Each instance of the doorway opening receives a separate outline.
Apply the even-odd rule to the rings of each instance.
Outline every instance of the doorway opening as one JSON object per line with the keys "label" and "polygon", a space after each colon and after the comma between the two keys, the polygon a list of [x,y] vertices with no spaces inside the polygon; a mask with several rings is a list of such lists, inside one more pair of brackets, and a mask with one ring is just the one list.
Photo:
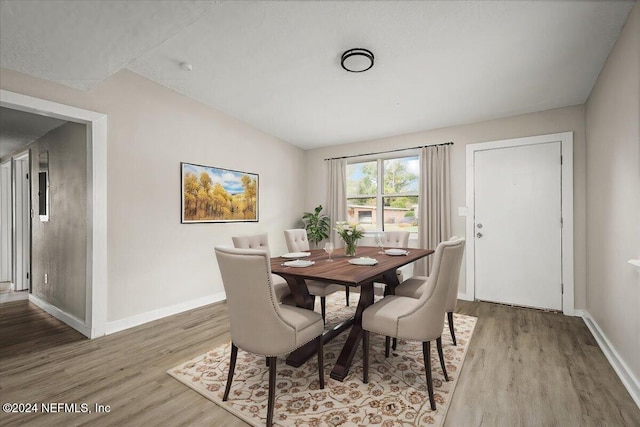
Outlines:
{"label": "doorway opening", "polygon": [[13,157],[13,192],[14,196],[13,211],[13,220],[14,234],[13,245],[14,249],[13,270],[13,285],[14,291],[27,291],[30,289],[31,257],[31,202],[30,179],[30,151],[28,150]]}
{"label": "doorway opening", "polygon": [[86,225],[87,236],[85,318],[81,320],[61,310],[50,302],[30,294],[28,300],[88,337],[92,338],[104,335],[106,326],[107,274],[107,212],[106,197],[107,189],[106,172],[107,152],[106,148],[107,140],[107,115],[12,92],[0,90],[0,107],[4,107],[86,125],[86,135],[87,177],[86,182],[87,196]]}

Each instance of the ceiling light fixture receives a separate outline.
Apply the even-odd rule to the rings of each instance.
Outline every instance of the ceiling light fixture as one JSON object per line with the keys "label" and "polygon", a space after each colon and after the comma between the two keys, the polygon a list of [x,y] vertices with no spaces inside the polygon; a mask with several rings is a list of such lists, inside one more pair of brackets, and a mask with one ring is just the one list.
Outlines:
{"label": "ceiling light fixture", "polygon": [[191,64],[187,62],[181,62],[179,65],[180,68],[185,71],[192,71],[193,68]]}
{"label": "ceiling light fixture", "polygon": [[363,48],[356,48],[345,51],[341,56],[341,67],[347,71],[357,73],[366,71],[373,67],[374,63],[374,56],[372,52]]}

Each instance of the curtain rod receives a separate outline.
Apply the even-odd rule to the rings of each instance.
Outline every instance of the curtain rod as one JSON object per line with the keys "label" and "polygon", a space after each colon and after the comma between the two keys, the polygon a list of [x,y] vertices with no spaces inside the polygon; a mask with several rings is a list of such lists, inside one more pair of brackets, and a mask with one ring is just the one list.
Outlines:
{"label": "curtain rod", "polygon": [[324,159],[325,161],[339,159],[344,159],[358,157],[389,153],[403,151],[419,149],[432,146],[440,146],[453,145],[453,142],[446,142],[448,143],[434,144],[405,148],[376,152],[361,154],[346,156],[332,158],[328,158]]}

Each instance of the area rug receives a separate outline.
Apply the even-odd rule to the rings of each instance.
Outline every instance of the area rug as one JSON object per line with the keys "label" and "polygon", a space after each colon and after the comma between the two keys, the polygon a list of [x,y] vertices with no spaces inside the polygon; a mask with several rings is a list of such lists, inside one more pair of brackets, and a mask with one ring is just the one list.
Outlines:
{"label": "area rug", "polygon": [[[421,343],[400,341],[388,359],[384,357],[384,337],[371,333],[369,384],[362,383],[362,345],[356,354],[348,376],[341,382],[331,379],[329,375],[349,332],[347,331],[325,345],[325,389],[319,389],[316,356],[298,368],[287,366],[284,360],[278,359],[274,419],[275,426],[367,426],[378,425],[384,427],[438,425],[443,424],[477,319],[469,316],[453,314],[458,346],[453,346],[446,321],[442,337],[446,366],[450,381],[445,382],[434,343],[431,356],[434,390],[437,407],[436,411],[431,411],[427,391]],[[268,369],[265,364],[265,358],[239,350],[235,373],[229,399],[222,402],[227,377],[231,344],[227,343],[176,367],[167,371],[170,375],[251,425],[261,426],[266,424],[268,385]],[[327,327],[353,315],[360,294],[352,293],[349,307],[345,306],[344,293],[337,293],[327,297]]]}

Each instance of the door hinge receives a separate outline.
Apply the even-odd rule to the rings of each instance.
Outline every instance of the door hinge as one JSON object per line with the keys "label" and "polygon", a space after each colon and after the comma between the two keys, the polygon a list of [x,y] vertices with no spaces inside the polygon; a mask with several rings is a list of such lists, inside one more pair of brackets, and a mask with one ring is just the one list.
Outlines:
{"label": "door hinge", "polygon": [[565,284],[561,283],[561,294],[564,294],[564,285]]}
{"label": "door hinge", "polygon": [[26,278],[29,279],[29,272],[26,273]]}
{"label": "door hinge", "polygon": [[30,179],[29,178],[29,174],[27,172],[26,176],[26,180]]}
{"label": "door hinge", "polygon": [[561,166],[563,163],[563,157],[561,154],[560,159]]}
{"label": "door hinge", "polygon": [[563,219],[561,216],[561,228],[563,228]]}

